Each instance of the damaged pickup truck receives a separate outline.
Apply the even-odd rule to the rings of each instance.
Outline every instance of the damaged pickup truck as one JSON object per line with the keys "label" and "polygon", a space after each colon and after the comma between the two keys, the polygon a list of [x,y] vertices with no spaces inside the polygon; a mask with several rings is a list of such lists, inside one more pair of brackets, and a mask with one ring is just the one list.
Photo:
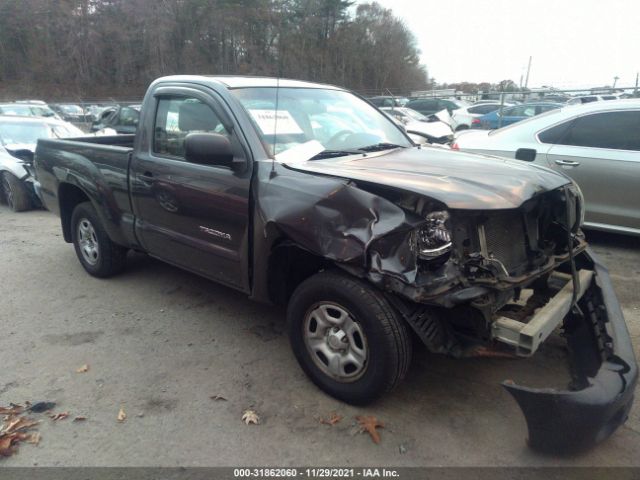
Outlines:
{"label": "damaged pickup truck", "polygon": [[580,190],[569,178],[548,169],[511,160],[483,157],[416,145],[388,117],[356,95],[332,86],[269,78],[177,76],[155,80],[145,96],[136,135],[39,141],[36,153],[36,187],[48,209],[60,215],[65,241],[73,243],[80,262],[89,274],[103,278],[123,270],[128,249],[140,251],[247,293],[254,300],[288,305],[288,329],[293,350],[303,370],[323,391],[349,403],[364,404],[391,390],[403,379],[411,361],[412,337],[418,337],[431,351],[460,357],[501,351],[524,357],[531,356],[552,332],[559,330],[567,340],[572,377],[566,390],[528,388],[509,381],[503,384],[519,404],[528,424],[530,446],[545,451],[582,450],[607,437],[625,421],[632,404],[638,372],[629,335],[607,271],[588,249],[580,230],[584,208]]}

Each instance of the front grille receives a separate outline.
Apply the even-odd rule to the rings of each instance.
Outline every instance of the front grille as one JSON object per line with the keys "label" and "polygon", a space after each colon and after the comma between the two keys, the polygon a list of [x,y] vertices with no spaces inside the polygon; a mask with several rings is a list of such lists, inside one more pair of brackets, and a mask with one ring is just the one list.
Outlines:
{"label": "front grille", "polygon": [[[484,231],[487,253],[501,262],[510,274],[516,274],[527,262],[527,253],[526,249],[524,228],[520,212],[502,212],[488,215],[487,220],[484,224]],[[482,229],[478,232],[482,235]]]}

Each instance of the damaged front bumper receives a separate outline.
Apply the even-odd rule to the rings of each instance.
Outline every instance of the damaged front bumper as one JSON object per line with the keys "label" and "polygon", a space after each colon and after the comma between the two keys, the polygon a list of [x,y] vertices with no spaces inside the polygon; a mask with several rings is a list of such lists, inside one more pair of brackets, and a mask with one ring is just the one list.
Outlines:
{"label": "damaged front bumper", "polygon": [[587,449],[606,438],[626,421],[633,402],[634,393],[638,378],[638,369],[631,341],[622,312],[612,286],[608,270],[588,251],[583,253],[594,274],[590,287],[578,304],[583,315],[570,313],[564,321],[564,333],[569,347],[572,381],[567,390],[527,388],[506,380],[503,385],[518,403],[525,417],[529,434],[528,443],[533,449],[553,453],[569,453]]}

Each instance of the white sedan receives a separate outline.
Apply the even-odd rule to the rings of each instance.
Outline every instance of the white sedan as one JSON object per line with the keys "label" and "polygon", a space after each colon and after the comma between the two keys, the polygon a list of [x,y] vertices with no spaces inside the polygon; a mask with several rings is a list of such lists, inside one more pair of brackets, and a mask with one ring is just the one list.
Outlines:
{"label": "white sedan", "polygon": [[51,118],[8,116],[0,116],[0,200],[4,200],[13,211],[21,211],[26,210],[39,203],[33,187],[33,177],[31,173],[33,154],[38,138],[58,138],[79,137],[85,135],[81,130],[69,123]]}
{"label": "white sedan", "polygon": [[579,185],[585,197],[586,207],[586,227],[636,235],[640,234],[640,99],[628,100],[618,100],[563,107],[497,130],[468,130],[457,134],[451,149],[520,159],[565,173]]}
{"label": "white sedan", "polygon": [[[479,126],[479,118],[486,114],[493,112],[499,109],[501,105],[500,102],[486,102],[488,103],[476,104],[460,108],[456,110],[454,110],[451,116],[451,127],[456,131],[472,128],[476,122]],[[513,104],[505,103],[504,107],[510,106]]]}

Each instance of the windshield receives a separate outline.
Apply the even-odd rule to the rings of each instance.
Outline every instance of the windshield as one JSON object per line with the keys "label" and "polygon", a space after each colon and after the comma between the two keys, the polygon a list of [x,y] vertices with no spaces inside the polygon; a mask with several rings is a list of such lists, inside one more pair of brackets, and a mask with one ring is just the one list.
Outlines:
{"label": "windshield", "polygon": [[327,151],[335,151],[354,150],[381,144],[394,146],[411,147],[411,142],[398,127],[371,105],[352,94],[344,91],[307,88],[284,88],[258,87],[232,90],[249,114],[270,155],[277,155],[298,146],[312,142]]}
{"label": "windshield", "polygon": [[31,116],[33,115],[29,107],[24,105],[2,105],[0,108],[0,113],[7,115],[12,115]]}
{"label": "windshield", "polygon": [[76,105],[60,105],[61,110],[68,114],[81,114],[84,112],[83,111],[81,107]]}
{"label": "windshield", "polygon": [[[547,117],[551,116],[556,115],[563,110],[559,107],[554,109],[525,119],[498,129],[496,129],[489,131],[488,135],[493,135],[509,130],[513,128],[519,128],[520,126],[528,124],[530,122],[536,122]],[[543,123],[547,124],[550,122],[545,122],[543,119]]]}
{"label": "windshield", "polygon": [[4,145],[27,144],[35,144],[39,138],[63,138],[83,135],[82,131],[73,126],[61,125],[48,125],[45,123],[0,123],[0,142]]}

